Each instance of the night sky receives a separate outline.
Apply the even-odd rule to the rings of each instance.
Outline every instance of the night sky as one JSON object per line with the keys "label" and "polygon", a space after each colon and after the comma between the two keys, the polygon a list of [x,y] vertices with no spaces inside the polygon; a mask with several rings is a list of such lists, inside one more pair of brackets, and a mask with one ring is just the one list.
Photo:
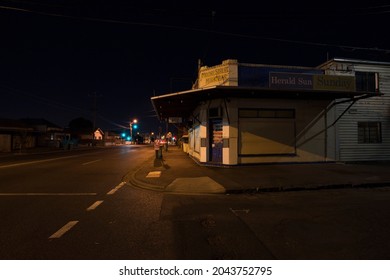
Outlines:
{"label": "night sky", "polygon": [[70,1],[49,0],[15,1],[0,1],[0,118],[43,118],[63,127],[67,126],[70,120],[81,117],[96,121],[96,126],[105,130],[126,127],[131,119],[138,118],[141,131],[156,131],[160,125],[150,101],[150,96],[190,89],[197,76],[198,58],[205,65],[212,66],[230,58],[249,63],[311,66],[317,66],[330,58],[339,57],[386,61],[390,61],[390,44],[386,29],[390,26],[390,6],[384,1],[368,1],[351,5],[326,1],[313,1],[309,4],[300,4],[298,0],[287,3],[276,1],[266,4],[261,1],[219,1],[143,1],[141,5],[128,1],[99,0],[91,1],[74,0]]}

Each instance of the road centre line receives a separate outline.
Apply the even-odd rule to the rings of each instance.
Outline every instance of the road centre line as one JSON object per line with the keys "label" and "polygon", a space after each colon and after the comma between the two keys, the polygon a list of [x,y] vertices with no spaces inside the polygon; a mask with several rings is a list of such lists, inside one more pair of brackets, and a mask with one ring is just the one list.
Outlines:
{"label": "road centre line", "polygon": [[49,237],[49,239],[59,238],[61,237],[72,228],[80,221],[70,221],[60,229]]}
{"label": "road centre line", "polygon": [[34,164],[38,163],[42,163],[47,162],[71,158],[78,157],[81,155],[75,155],[73,156],[69,156],[56,158],[41,160],[29,161],[27,162],[17,163],[5,165],[0,166],[0,169],[5,168],[16,167],[21,166]]}
{"label": "road centre line", "polygon": [[96,193],[0,193],[0,196],[95,196],[98,194]]}
{"label": "road centre line", "polygon": [[83,163],[82,165],[86,165],[94,163],[102,160],[103,159],[99,159],[97,160],[96,160],[88,162]]}
{"label": "road centre line", "polygon": [[107,193],[107,195],[111,195],[113,194],[122,187],[126,184],[126,182],[122,182],[119,184],[114,188]]}
{"label": "road centre line", "polygon": [[87,211],[95,210],[99,205],[103,203],[103,201],[101,200],[99,201],[97,201],[92,204],[92,205],[87,208]]}

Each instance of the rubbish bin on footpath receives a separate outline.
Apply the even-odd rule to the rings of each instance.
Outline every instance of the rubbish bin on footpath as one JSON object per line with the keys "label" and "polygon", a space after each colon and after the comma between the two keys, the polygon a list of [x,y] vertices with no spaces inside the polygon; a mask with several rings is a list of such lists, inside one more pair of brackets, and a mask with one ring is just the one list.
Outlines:
{"label": "rubbish bin on footpath", "polygon": [[156,156],[156,159],[161,159],[162,157],[162,145],[160,144],[163,144],[159,142],[161,141],[157,139],[154,142],[154,148]]}

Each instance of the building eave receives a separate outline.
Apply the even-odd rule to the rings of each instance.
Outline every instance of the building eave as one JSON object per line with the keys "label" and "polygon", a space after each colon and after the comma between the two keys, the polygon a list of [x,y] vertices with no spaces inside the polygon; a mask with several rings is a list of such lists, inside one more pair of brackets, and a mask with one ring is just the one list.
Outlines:
{"label": "building eave", "polygon": [[189,90],[152,97],[151,100],[154,108],[160,120],[165,120],[171,117],[175,117],[188,118],[200,103],[213,99],[244,98],[273,99],[325,100],[333,100],[343,98],[347,98],[352,99],[358,96],[366,95],[369,96],[378,96],[378,93],[359,92],[351,91],[335,91],[319,90],[285,89],[259,88],[228,86],[213,86],[213,87]]}
{"label": "building eave", "polygon": [[385,66],[389,66],[390,68],[390,62],[379,61],[363,60],[359,59],[341,58],[333,58],[317,66],[318,69],[322,69],[328,65],[334,63],[348,63],[357,64],[372,65]]}

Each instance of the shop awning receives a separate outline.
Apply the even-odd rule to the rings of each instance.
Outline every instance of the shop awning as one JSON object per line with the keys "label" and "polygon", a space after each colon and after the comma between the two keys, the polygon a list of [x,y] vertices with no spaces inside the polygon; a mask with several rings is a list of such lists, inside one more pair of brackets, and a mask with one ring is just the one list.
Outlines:
{"label": "shop awning", "polygon": [[160,120],[165,120],[169,118],[183,118],[185,119],[191,116],[196,107],[202,102],[206,102],[213,99],[246,98],[262,98],[285,99],[316,100],[332,100],[344,98],[353,100],[355,98],[364,98],[381,95],[377,92],[373,93],[366,92],[346,91],[307,90],[286,89],[258,88],[237,87],[227,86],[214,86],[212,87],[192,90],[173,93],[152,97],[151,100],[155,110]]}

